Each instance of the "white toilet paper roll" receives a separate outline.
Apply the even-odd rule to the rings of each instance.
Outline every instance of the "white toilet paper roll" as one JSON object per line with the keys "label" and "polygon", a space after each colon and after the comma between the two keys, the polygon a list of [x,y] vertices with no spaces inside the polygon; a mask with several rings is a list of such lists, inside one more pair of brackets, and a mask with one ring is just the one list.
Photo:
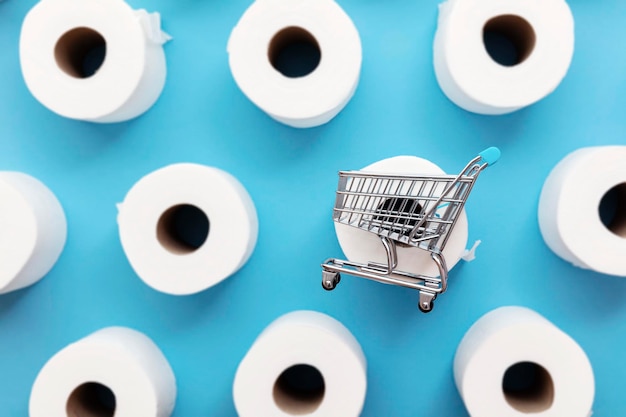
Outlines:
{"label": "white toilet paper roll", "polygon": [[[538,215],[541,233],[547,245],[560,257],[579,267],[617,276],[626,276],[626,196],[626,146],[604,146],[583,148],[571,153],[558,163],[546,179],[540,196]],[[606,225],[602,222],[601,211],[605,221]]]}
{"label": "white toilet paper roll", "polygon": [[[369,232],[355,227],[335,222],[335,229],[338,240],[344,254],[349,261],[362,263],[375,262],[386,264],[387,260],[386,252],[378,235]],[[441,168],[429,161],[415,156],[398,156],[379,161],[362,169],[362,171],[378,173],[395,174],[429,174],[433,175],[446,174]],[[431,276],[439,276],[438,268],[431,257],[429,252],[413,247],[397,245],[398,270]],[[468,238],[468,220],[464,209],[460,214],[443,252],[449,271],[455,266],[464,254]],[[420,187],[415,186],[414,191],[418,192]]]}
{"label": "white toilet paper roll", "polygon": [[587,417],[590,413],[595,392],[593,370],[585,353],[573,339],[534,311],[520,307],[503,307],[492,311],[481,318],[469,329],[458,347],[454,361],[454,373],[456,384],[471,417],[519,417],[532,415],[538,417]]}
{"label": "white toilet paper roll", "polygon": [[169,294],[182,295],[197,293],[218,283],[238,271],[251,256],[257,240],[258,222],[254,204],[246,190],[233,176],[219,169],[196,164],[184,163],[171,165],[153,172],[143,178],[133,186],[119,206],[118,225],[122,245],[132,267],[144,282],[155,289]]}
{"label": "white toilet paper roll", "polygon": [[149,14],[144,10],[134,10],[122,0],[41,0],[28,13],[23,23],[20,40],[20,58],[23,76],[27,86],[36,99],[46,107],[59,115],[74,119],[96,122],[120,122],[139,116],[150,108],[157,100],[164,86],[166,75],[166,63],[162,45],[170,38],[160,30],[160,17],[158,13]]}
{"label": "white toilet paper roll", "polygon": [[0,294],[20,289],[35,283],[45,276],[58,260],[66,241],[67,225],[64,211],[54,194],[40,181],[28,175],[17,172],[0,172]]}
{"label": "white toilet paper roll", "polygon": [[[460,107],[472,112],[492,115],[509,113],[534,103],[551,93],[560,83],[569,69],[574,49],[574,19],[565,0],[448,0],[440,5],[438,26],[434,42],[434,68],[439,85],[448,98]],[[506,61],[486,49],[493,44],[500,44],[500,48],[511,55]]]}
{"label": "white toilet paper roll", "polygon": [[[247,10],[233,30],[228,43],[229,62],[232,74],[237,84],[246,96],[263,111],[276,120],[290,126],[300,128],[318,126],[328,122],[344,108],[354,94],[359,80],[362,57],[361,43],[357,30],[349,17],[334,0],[256,0]],[[282,59],[295,62],[301,67],[294,72],[284,66]]]}
{"label": "white toilet paper roll", "polygon": [[146,335],[130,329],[119,327],[104,328],[62,349],[47,362],[36,378],[30,395],[29,417],[169,417],[174,409],[176,397],[176,383],[174,374],[167,360],[159,349]]}
{"label": "white toilet paper roll", "polygon": [[234,382],[233,391],[235,406],[240,417],[283,417],[301,415],[314,417],[331,416],[352,417],[360,415],[366,392],[366,361],[360,346],[352,334],[338,321],[326,315],[311,311],[297,311],[285,315],[277,319],[262,332],[239,365]]}

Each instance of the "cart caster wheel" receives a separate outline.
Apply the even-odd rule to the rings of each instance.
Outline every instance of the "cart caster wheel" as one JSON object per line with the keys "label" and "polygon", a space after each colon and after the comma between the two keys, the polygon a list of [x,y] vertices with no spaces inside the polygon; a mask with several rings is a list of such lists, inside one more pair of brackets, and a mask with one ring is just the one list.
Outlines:
{"label": "cart caster wheel", "polygon": [[419,298],[418,307],[422,313],[427,313],[431,312],[434,307],[434,302],[436,298],[437,294],[435,293],[420,291],[419,294]]}
{"label": "cart caster wheel", "polygon": [[424,313],[429,313],[433,310],[434,306],[434,299],[433,301],[427,302],[422,302],[418,303],[418,307],[421,312]]}
{"label": "cart caster wheel", "polygon": [[341,278],[340,274],[336,272],[331,272],[323,271],[323,275],[322,286],[325,290],[330,291],[334,290],[339,283],[341,279]]}

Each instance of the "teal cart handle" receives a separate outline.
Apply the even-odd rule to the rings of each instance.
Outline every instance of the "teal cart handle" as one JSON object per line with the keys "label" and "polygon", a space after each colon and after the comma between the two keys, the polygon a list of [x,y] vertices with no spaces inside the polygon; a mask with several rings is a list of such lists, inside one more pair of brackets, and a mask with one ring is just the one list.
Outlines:
{"label": "teal cart handle", "polygon": [[501,155],[501,151],[496,147],[490,147],[479,153],[479,155],[483,161],[489,165],[492,165],[496,163],[499,159]]}

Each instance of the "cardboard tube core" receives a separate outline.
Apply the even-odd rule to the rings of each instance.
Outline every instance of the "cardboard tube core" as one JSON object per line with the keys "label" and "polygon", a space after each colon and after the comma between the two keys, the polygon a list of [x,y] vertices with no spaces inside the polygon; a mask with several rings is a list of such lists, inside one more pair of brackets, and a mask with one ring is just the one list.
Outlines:
{"label": "cardboard tube core", "polygon": [[611,232],[620,237],[626,238],[626,183],[623,183],[616,185],[606,192],[599,203],[599,214],[602,222]]}
{"label": "cardboard tube core", "polygon": [[210,227],[210,223],[208,217],[202,210],[195,206],[187,204],[180,204],[169,208],[162,214],[157,224],[157,237],[162,246],[169,251],[176,254],[188,254],[194,252],[202,246],[208,238]]}
{"label": "cardboard tube core", "polygon": [[96,74],[104,62],[106,55],[106,41],[102,35],[96,31],[86,27],[79,27],[70,30],[60,37],[56,44],[54,52],[57,65],[67,74],[76,78],[88,78]]}
{"label": "cardboard tube core", "polygon": [[547,370],[537,363],[531,362],[519,362],[509,367],[503,376],[502,387],[506,401],[515,409],[523,413],[539,413],[549,409],[552,405],[554,400],[554,384],[552,378]]}
{"label": "cardboard tube core", "polygon": [[321,60],[321,52],[319,44],[313,35],[305,29],[298,27],[292,26],[283,29],[276,33],[270,43],[268,51],[268,57],[273,67],[283,75],[290,78],[304,77],[312,73],[318,66]]}
{"label": "cardboard tube core", "polygon": [[114,417],[116,408],[116,400],[115,395],[111,389],[106,386],[96,382],[88,382],[81,385],[74,390],[69,397],[67,402],[66,409],[67,417]]}
{"label": "cardboard tube core", "polygon": [[500,65],[507,66],[514,66],[523,63],[533,52],[536,42],[536,35],[534,30],[528,21],[519,16],[513,15],[500,15],[489,20],[483,27],[483,40],[486,49],[491,58]]}
{"label": "cardboard tube core", "polygon": [[291,367],[282,372],[276,381],[273,390],[274,401],[281,410],[290,415],[303,415],[312,413],[321,405],[325,392],[325,384],[324,379],[320,371],[311,365],[303,364],[299,364]]}

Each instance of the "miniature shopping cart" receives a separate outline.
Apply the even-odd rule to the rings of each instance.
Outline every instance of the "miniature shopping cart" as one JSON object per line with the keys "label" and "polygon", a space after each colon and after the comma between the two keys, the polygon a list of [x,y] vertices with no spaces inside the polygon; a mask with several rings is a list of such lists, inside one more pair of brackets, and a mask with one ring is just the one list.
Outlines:
{"label": "miniature shopping cart", "polygon": [[[431,312],[436,297],[447,290],[448,269],[442,252],[478,176],[487,166],[495,163],[500,157],[500,150],[494,147],[485,150],[467,164],[459,175],[390,175],[357,171],[340,171],[333,216],[334,222],[358,228],[377,235],[386,253],[387,263],[372,262],[362,263],[330,258],[322,264],[323,272],[322,285],[325,290],[333,290],[340,281],[341,273],[369,279],[384,283],[408,287],[419,291],[419,308],[424,312]],[[429,252],[431,257],[439,272],[439,276],[429,276],[396,270],[398,265],[397,246],[412,247]]]}

